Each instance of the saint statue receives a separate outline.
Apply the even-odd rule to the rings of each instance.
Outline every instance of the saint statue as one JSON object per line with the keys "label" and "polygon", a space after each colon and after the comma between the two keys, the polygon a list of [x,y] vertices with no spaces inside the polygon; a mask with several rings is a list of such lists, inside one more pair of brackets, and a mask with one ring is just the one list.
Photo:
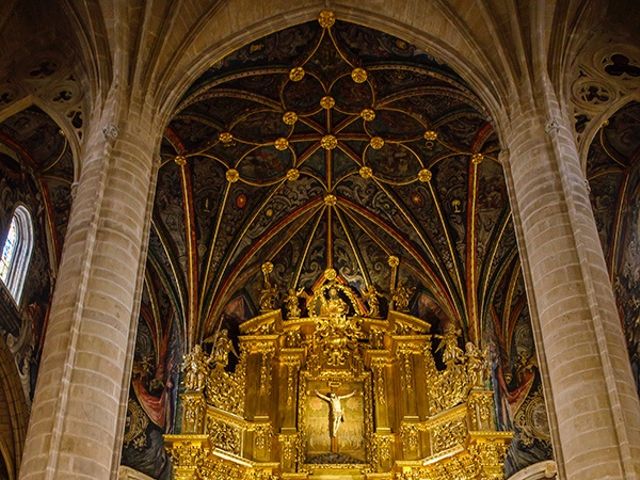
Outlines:
{"label": "saint statue", "polygon": [[236,357],[238,355],[234,348],[233,343],[228,337],[228,333],[226,329],[222,329],[217,335],[211,356],[214,363],[224,368],[228,363],[230,353],[233,353]]}
{"label": "saint statue", "polygon": [[266,262],[260,267],[263,274],[263,287],[260,291],[259,304],[261,312],[271,311],[271,310],[275,309],[275,305],[278,294],[278,289],[276,286],[271,284],[270,275],[273,270],[273,264],[270,262]]}
{"label": "saint statue", "polygon": [[203,350],[199,344],[196,344],[191,352],[184,356],[182,368],[185,374],[184,381],[184,385],[187,390],[201,392],[205,389],[206,381],[209,363],[212,361]]}
{"label": "saint statue", "polygon": [[295,319],[299,318],[301,314],[301,310],[299,306],[299,293],[293,288],[289,288],[287,296],[285,300],[287,315],[287,319]]}
{"label": "saint statue", "polygon": [[374,285],[370,285],[363,293],[365,298],[367,302],[369,313],[369,317],[376,318],[380,316],[379,299],[379,293]]}
{"label": "saint statue", "polygon": [[464,358],[464,352],[458,345],[458,337],[461,332],[452,325],[450,324],[445,330],[444,335],[433,335],[441,340],[439,345],[436,351],[443,350],[443,360],[447,365],[461,362]]}
{"label": "saint statue", "polygon": [[322,298],[321,314],[332,317],[337,316],[346,315],[348,311],[348,306],[338,295],[338,289],[332,286],[329,290],[329,299]]}
{"label": "saint statue", "polygon": [[261,313],[262,312],[270,311],[275,308],[276,300],[278,296],[278,289],[270,284],[266,284],[263,289],[260,290],[259,303]]}
{"label": "saint statue", "polygon": [[341,401],[351,397],[355,394],[355,390],[349,394],[341,396],[331,392],[326,395],[321,394],[316,390],[315,392],[318,397],[329,404],[329,433],[333,443],[333,439],[336,438],[338,430],[342,422],[345,421],[344,413]]}
{"label": "saint statue", "polygon": [[486,375],[487,355],[487,350],[483,351],[472,342],[467,342],[466,347],[467,369],[467,376],[470,387],[480,387],[484,383]]}

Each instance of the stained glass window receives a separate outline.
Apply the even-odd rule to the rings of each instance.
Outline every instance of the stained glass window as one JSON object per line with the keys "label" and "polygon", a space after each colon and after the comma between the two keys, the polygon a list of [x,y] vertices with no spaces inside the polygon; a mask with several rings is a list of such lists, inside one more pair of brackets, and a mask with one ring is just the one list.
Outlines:
{"label": "stained glass window", "polygon": [[33,244],[33,229],[31,221],[31,217],[27,209],[22,206],[18,206],[15,210],[2,250],[2,255],[0,259],[0,279],[8,289],[17,303],[19,303],[27,271]]}
{"label": "stained glass window", "polygon": [[13,258],[15,254],[17,243],[17,233],[16,220],[14,216],[12,220],[2,252],[2,256],[0,260],[0,278],[5,284],[7,280]]}

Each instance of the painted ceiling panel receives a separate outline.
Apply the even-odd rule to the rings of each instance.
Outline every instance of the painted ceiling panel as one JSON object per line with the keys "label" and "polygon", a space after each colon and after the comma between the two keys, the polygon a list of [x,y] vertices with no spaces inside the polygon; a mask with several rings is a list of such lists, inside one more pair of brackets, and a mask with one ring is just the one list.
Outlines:
{"label": "painted ceiling panel", "polygon": [[389,255],[400,257],[400,278],[423,291],[433,308],[478,335],[492,279],[506,260],[512,266],[515,246],[508,234],[510,219],[502,171],[496,160],[497,140],[485,110],[470,89],[451,69],[401,39],[339,20],[328,29],[313,21],[278,32],[245,46],[209,69],[187,92],[168,128],[162,154],[167,160],[161,168],[155,214],[171,245],[163,249],[178,256],[169,263],[179,265],[187,285],[180,302],[199,307],[185,310],[190,342],[211,334],[228,302],[244,293],[251,308],[257,306],[261,263],[269,261],[275,264],[273,276],[281,290],[310,288],[327,268],[333,267],[344,281],[361,290],[371,283],[388,296]]}

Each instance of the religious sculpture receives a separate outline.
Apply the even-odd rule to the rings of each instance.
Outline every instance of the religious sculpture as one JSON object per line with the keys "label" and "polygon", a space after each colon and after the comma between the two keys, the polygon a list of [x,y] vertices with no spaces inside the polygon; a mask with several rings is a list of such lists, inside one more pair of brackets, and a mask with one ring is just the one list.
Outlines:
{"label": "religious sculpture", "polygon": [[288,319],[295,319],[299,318],[301,314],[301,310],[299,307],[299,296],[301,292],[297,291],[293,288],[289,288],[285,301]]}
{"label": "religious sculpture", "polygon": [[215,365],[223,368],[227,365],[229,354],[232,353],[237,356],[233,343],[228,337],[228,333],[226,329],[222,329],[218,334],[216,338],[211,357]]}
{"label": "religious sculpture", "polygon": [[192,351],[184,356],[182,368],[185,374],[184,379],[184,385],[187,390],[200,392],[205,389],[208,367],[211,361],[200,345],[196,344],[192,350]]}
{"label": "religious sculpture", "polygon": [[276,286],[271,284],[270,274],[273,270],[273,264],[270,262],[266,262],[260,267],[263,274],[263,286],[260,292],[259,303],[261,312],[273,310],[278,296],[278,290]]}
{"label": "religious sculpture", "polygon": [[464,352],[458,345],[458,335],[461,333],[450,323],[445,330],[443,335],[434,335],[435,338],[439,338],[441,341],[436,350],[437,351],[443,351],[442,356],[444,363],[449,365],[464,358]]}
{"label": "religious sculpture", "polygon": [[487,350],[483,351],[472,342],[467,342],[465,346],[467,362],[467,377],[470,385],[474,387],[480,387],[484,382],[486,376],[487,364]]}
{"label": "religious sculpture", "polygon": [[334,287],[329,288],[329,299],[322,297],[321,304],[321,309],[320,311],[321,315],[331,316],[335,316],[344,315],[348,312],[348,305],[338,296],[338,290]]}
{"label": "religious sculpture", "polygon": [[369,312],[368,313],[370,317],[375,318],[379,317],[380,315],[379,293],[374,285],[371,285],[363,291],[363,296],[367,302]]}
{"label": "religious sculpture", "polygon": [[346,400],[354,395],[355,391],[348,394],[340,396],[333,392],[329,392],[326,396],[315,390],[316,396],[328,403],[329,407],[329,434],[332,439],[337,437],[337,433],[342,422],[345,421],[344,411],[342,405],[342,400]]}

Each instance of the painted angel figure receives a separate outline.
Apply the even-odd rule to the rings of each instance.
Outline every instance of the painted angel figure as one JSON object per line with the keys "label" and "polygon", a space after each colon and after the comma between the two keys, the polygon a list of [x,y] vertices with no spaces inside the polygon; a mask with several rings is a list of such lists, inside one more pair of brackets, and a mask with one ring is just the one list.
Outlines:
{"label": "painted angel figure", "polygon": [[315,390],[316,396],[325,401],[329,404],[329,421],[330,435],[331,439],[336,438],[338,430],[342,422],[345,421],[344,413],[341,401],[353,396],[356,392],[354,391],[346,395],[340,396],[330,391],[326,396]]}

